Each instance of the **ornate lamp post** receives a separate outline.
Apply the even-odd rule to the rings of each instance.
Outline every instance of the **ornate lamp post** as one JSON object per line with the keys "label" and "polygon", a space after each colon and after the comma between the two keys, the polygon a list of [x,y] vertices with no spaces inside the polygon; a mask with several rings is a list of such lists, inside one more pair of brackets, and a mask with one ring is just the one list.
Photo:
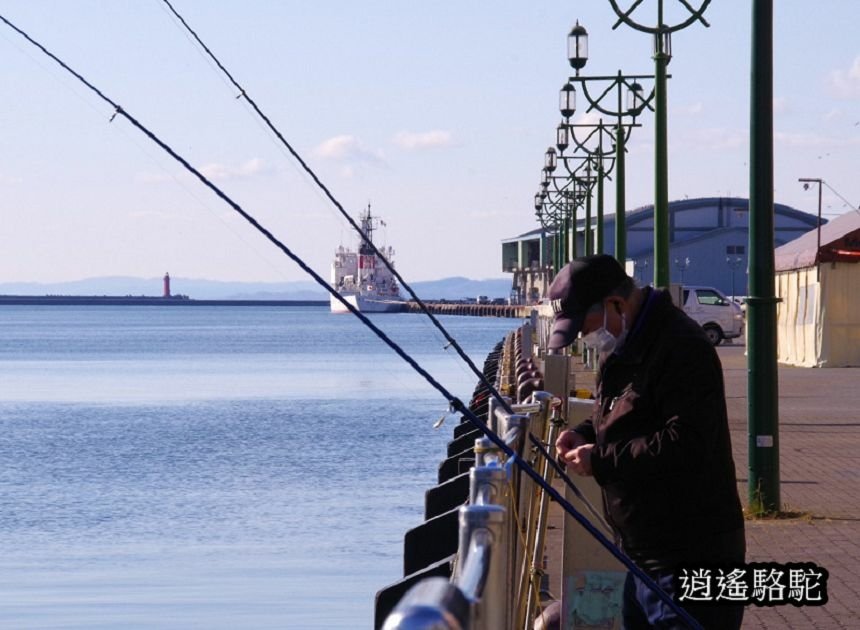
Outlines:
{"label": "ornate lamp post", "polygon": [[631,15],[641,3],[641,0],[636,0],[626,12],[618,6],[618,0],[608,0],[619,18],[613,29],[623,23],[634,29],[651,34],[654,42],[653,57],[655,64],[655,191],[654,214],[654,284],[658,287],[668,287],[669,280],[668,166],[667,121],[667,100],[666,96],[667,78],[667,66],[671,58],[671,34],[698,21],[705,25],[709,26],[702,16],[711,0],[704,0],[697,11],[685,0],[678,0],[690,14],[687,19],[677,24],[670,26],[664,23],[664,0],[657,0],[657,24],[653,26],[646,26],[633,20]]}
{"label": "ornate lamp post", "polygon": [[[573,142],[576,149],[592,155],[597,185],[597,214],[596,251],[603,253],[603,216],[604,212],[603,195],[603,180],[616,168],[616,191],[615,256],[623,265],[626,259],[625,190],[625,145],[636,119],[645,107],[651,108],[650,102],[654,96],[653,92],[646,100],[639,79],[651,79],[655,77],[646,75],[623,75],[620,70],[616,76],[599,76],[581,77],[580,72],[588,62],[588,35],[586,29],[577,22],[568,36],[568,60],[575,73],[575,77],[570,77],[560,92],[560,111],[564,119],[557,129],[557,146],[562,157],[569,143]],[[576,85],[580,86],[589,105],[586,111],[596,111],[616,120],[615,128],[611,130],[601,119],[598,125],[572,125],[569,121],[576,109]],[[575,128],[599,128],[597,150],[589,150],[584,147],[589,138],[581,142],[576,139]],[[614,145],[614,156],[606,169],[607,156],[604,150],[604,137],[608,137]],[[595,97],[588,92],[588,84],[601,83],[605,89]],[[613,107],[608,104],[614,94],[617,101]],[[623,98],[626,87],[627,99]],[[625,122],[625,118],[630,118],[631,122]]]}
{"label": "ornate lamp post", "polygon": [[[562,122],[556,130],[559,159],[571,177],[584,166],[586,173],[584,177],[579,177],[578,184],[587,190],[586,203],[586,254],[603,253],[603,219],[604,209],[603,180],[612,172],[615,160],[611,154],[604,153],[603,145],[605,136],[611,137],[609,129],[601,119],[597,125],[576,125]],[[597,216],[596,245],[592,242],[591,221],[591,189],[595,184],[597,192]],[[575,131],[578,128],[589,130],[585,138],[581,140],[577,138]],[[563,154],[571,141],[574,145],[574,155],[568,156]],[[597,147],[592,150],[585,145],[597,136]],[[579,158],[581,164],[571,169],[571,163]],[[597,174],[592,176],[592,172]]]}
{"label": "ornate lamp post", "polygon": [[[554,193],[565,200],[569,224],[572,230],[572,257],[577,257],[577,240],[576,236],[577,228],[576,212],[580,207],[584,207],[585,213],[583,232],[583,245],[584,255],[590,255],[594,253],[592,234],[591,207],[592,190],[598,181],[592,170],[592,159],[588,156],[580,156],[580,162],[576,167],[572,168],[573,159],[569,157],[562,160],[567,174],[550,178],[554,186]],[[562,186],[558,187],[558,182],[562,182]]]}
{"label": "ornate lamp post", "polygon": [[[570,213],[569,192],[563,189],[557,189],[556,179],[544,168],[539,189],[535,196],[535,204],[536,216],[541,226],[552,239],[552,272],[556,274],[569,258],[568,236],[570,219],[569,218]],[[552,181],[554,190],[550,191],[549,186]]]}
{"label": "ornate lamp post", "polygon": [[536,210],[543,226],[557,232],[554,248],[556,267],[560,268],[572,258],[577,256],[576,229],[576,209],[587,197],[583,191],[593,182],[588,177],[580,174],[581,167],[570,171],[566,163],[567,176],[555,176],[551,174],[555,169],[557,164],[554,149],[550,148],[545,155],[545,165],[542,172],[541,188],[535,197]]}

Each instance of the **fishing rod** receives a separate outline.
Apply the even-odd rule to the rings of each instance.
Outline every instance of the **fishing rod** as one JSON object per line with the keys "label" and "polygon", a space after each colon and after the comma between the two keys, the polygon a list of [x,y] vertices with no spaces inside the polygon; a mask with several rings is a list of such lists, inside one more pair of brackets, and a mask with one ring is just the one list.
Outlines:
{"label": "fishing rod", "polygon": [[202,40],[198,34],[168,0],[161,0],[239,92],[237,98],[244,98],[268,128],[272,132],[340,213],[400,283],[423,312],[427,316],[448,342],[445,347],[452,347],[478,378],[508,413],[513,413],[509,404],[486,378],[458,343],[431,312],[410,286],[350,215],[339,201],[258,105],[243,86],[239,83],[207,45]]}
{"label": "fishing rod", "polygon": [[[382,261],[386,267],[398,280],[448,342],[444,348],[452,347],[507,413],[514,413],[508,402],[489,381],[484,373],[478,368],[453,337],[431,312],[406,281],[348,213],[339,201],[255,101],[179,12],[169,0],[162,0],[164,4],[199,45],[239,93],[237,98],[244,98],[268,128],[295,159],[339,212],[349,223],[362,239]],[[541,447],[546,457],[557,470],[561,479],[585,505],[587,509],[605,525],[605,521],[599,515],[593,506],[558,465],[547,455],[545,450]],[[442,425],[440,420],[434,427]]]}
{"label": "fishing rod", "polygon": [[143,124],[43,45],[6,18],[0,13],[0,20],[83,84],[103,101],[115,109],[110,121],[119,116],[125,119],[179,163],[271,242],[375,334],[447,400],[452,408],[460,413],[475,426],[508,457],[508,461],[516,465],[552,498],[614,557],[623,564],[694,630],[702,630],[700,624],[676,602],[646,573],[600,531],[506,443],[503,439],[489,427],[460,400],[450,392],[396,343],[344,298],[296,254],[236,202]]}

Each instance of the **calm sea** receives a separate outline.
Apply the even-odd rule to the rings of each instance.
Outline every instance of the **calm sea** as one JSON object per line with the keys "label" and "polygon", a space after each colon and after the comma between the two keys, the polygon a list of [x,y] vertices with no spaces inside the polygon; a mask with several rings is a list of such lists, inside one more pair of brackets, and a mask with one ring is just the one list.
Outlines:
{"label": "calm sea", "polygon": [[[351,316],[332,315],[322,308],[154,307],[3,307],[0,317],[0,628],[371,628],[374,592],[401,577],[403,533],[422,521],[423,491],[432,485],[455,419],[438,431],[431,427],[447,407],[442,398]],[[467,400],[476,382],[423,316],[400,314],[373,318],[458,396]],[[447,317],[442,320],[480,366],[487,352],[517,323],[512,319]]]}

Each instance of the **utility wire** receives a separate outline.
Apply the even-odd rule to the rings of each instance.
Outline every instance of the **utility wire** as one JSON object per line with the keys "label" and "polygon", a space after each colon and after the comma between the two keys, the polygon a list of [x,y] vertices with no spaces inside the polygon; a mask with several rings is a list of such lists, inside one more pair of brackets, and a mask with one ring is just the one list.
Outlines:
{"label": "utility wire", "polygon": [[610,553],[621,562],[694,630],[702,630],[701,625],[663,590],[650,576],[641,569],[554,488],[475,414],[422,367],[406,352],[363,314],[346,300],[298,256],[238,204],[150,130],[76,71],[0,13],[0,20],[76,78],[100,98],[115,109],[111,121],[118,115],[124,118],[172,157],[262,234],[361,321],[444,397],[452,407],[470,421],[508,457],[508,461],[516,465],[551,497]]}
{"label": "utility wire", "polygon": [[261,109],[254,100],[226,68],[183,17],[174,7],[169,0],[162,0],[168,8],[239,92],[238,98],[244,98],[271,131],[297,161],[314,182],[360,236],[365,243],[370,246],[376,256],[380,258],[386,267],[395,277],[445,338],[449,346],[454,348],[457,353],[469,366],[472,371],[504,408],[509,413],[513,413],[509,405],[478,368],[461,347],[432,313],[404,279],[349,214],[333,194]]}
{"label": "utility wire", "polygon": [[860,206],[856,206],[850,202],[830,185],[825,181],[821,179],[821,183],[829,189],[847,205],[850,209],[855,211],[860,212]]}

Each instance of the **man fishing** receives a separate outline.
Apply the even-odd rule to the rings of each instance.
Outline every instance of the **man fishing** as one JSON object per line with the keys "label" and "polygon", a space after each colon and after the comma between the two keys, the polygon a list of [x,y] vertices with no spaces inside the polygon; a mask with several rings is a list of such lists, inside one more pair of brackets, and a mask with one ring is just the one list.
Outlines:
{"label": "man fishing", "polygon": [[[679,585],[676,575],[681,567],[739,566],[745,555],[744,521],[737,489],[727,416],[722,369],[717,353],[698,324],[673,305],[669,293],[649,287],[637,288],[615,259],[605,254],[575,259],[559,272],[548,291],[556,316],[548,347],[558,350],[569,345],[581,334],[584,343],[599,353],[600,361],[595,404],[591,418],[560,435],[555,446],[562,461],[578,475],[593,476],[602,489],[605,513],[623,550],[668,593],[678,599]],[[622,612],[625,629],[686,627],[679,617],[635,576],[629,573],[625,583]],[[683,603],[684,607],[706,628],[740,629],[744,604]]]}

